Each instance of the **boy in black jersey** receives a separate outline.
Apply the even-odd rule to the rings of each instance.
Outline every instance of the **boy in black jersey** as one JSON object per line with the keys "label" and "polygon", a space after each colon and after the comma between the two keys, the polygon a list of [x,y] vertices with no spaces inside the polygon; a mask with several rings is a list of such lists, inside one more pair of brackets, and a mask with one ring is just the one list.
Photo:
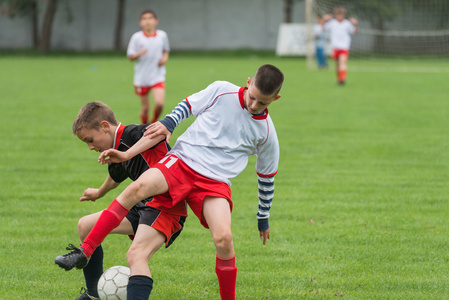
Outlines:
{"label": "boy in black jersey", "polygon": [[[148,264],[149,258],[165,243],[167,248],[181,232],[187,214],[185,201],[170,209],[153,203],[150,197],[140,202],[130,210],[126,217],[112,233],[128,235],[134,240],[127,254],[127,261],[132,273],[128,286],[128,299],[148,299],[152,286],[152,279]],[[91,102],[82,107],[75,120],[72,128],[73,132],[79,139],[87,144],[90,150],[101,152],[111,148],[121,151],[125,151],[139,141],[146,129],[147,125],[133,125],[125,126],[118,123],[112,110],[102,102]],[[95,201],[103,196],[116,187],[127,178],[134,180],[165,156],[170,147],[163,138],[158,144],[127,161],[120,163],[112,163],[108,165],[109,174],[100,189],[88,188],[84,192],[79,201]],[[88,299],[98,299],[97,284],[99,278],[103,272],[103,250],[100,244],[91,256],[87,265],[83,270],[87,288],[77,300]],[[102,212],[98,212],[79,219],[78,232],[82,243]],[[56,258],[55,263],[61,266],[66,266],[68,257],[61,255]],[[77,249],[72,244],[69,249]]]}

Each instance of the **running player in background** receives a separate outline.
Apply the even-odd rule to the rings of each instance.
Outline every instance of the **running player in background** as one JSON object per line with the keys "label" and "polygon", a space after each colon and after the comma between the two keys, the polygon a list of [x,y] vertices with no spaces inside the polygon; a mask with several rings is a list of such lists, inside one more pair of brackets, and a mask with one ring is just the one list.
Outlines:
{"label": "running player in background", "polygon": [[315,54],[316,58],[317,66],[319,70],[328,69],[328,66],[326,58],[326,49],[327,37],[328,35],[326,31],[325,32],[323,26],[324,24],[324,20],[322,15],[317,15],[316,18],[316,23],[313,28],[313,31],[315,43]]}
{"label": "running player in background", "polygon": [[351,41],[351,36],[357,34],[357,26],[358,22],[355,18],[345,19],[346,15],[346,9],[342,7],[335,7],[334,10],[335,18],[330,14],[325,15],[323,19],[327,22],[324,25],[324,30],[330,32],[330,39],[332,50],[332,58],[336,60],[336,72],[337,80],[339,85],[344,85],[346,80],[347,67],[347,63]]}
{"label": "running player in background", "polygon": [[139,24],[142,30],[133,34],[128,45],[127,52],[127,57],[132,61],[136,61],[134,69],[134,81],[135,93],[141,98],[141,111],[140,116],[142,124],[147,124],[149,120],[150,104],[149,92],[151,92],[154,100],[155,106],[153,114],[152,123],[156,122],[163,109],[165,98],[165,78],[166,70],[165,65],[168,61],[170,48],[167,33],[156,28],[159,21],[154,11],[150,10],[144,10],[140,16]]}
{"label": "running player in background", "polygon": [[[128,212],[126,216],[111,233],[128,235],[133,238],[133,242],[127,254],[127,261],[132,273],[128,286],[128,299],[131,299],[136,285],[152,283],[152,277],[148,266],[148,262],[152,255],[165,243],[168,248],[182,230],[187,214],[185,201],[169,209],[152,202],[152,198],[150,197],[139,202]],[[144,134],[146,125],[133,125],[125,126],[117,122],[113,110],[102,102],[90,102],[82,107],[75,120],[72,127],[73,132],[79,139],[87,144],[90,150],[94,150],[100,152],[112,148],[118,151],[125,151],[139,140]],[[119,163],[109,163],[108,168],[108,176],[99,189],[89,188],[84,191],[80,201],[95,201],[104,196],[111,190],[117,187],[127,178],[134,180],[165,156],[170,147],[163,139],[154,146],[147,148],[140,154],[125,162]],[[83,269],[87,289],[75,300],[87,300],[98,299],[97,284],[99,279],[103,272],[103,248],[100,244],[91,255],[87,265]],[[100,212],[82,217],[78,224],[78,233],[82,243],[102,213]],[[77,266],[72,264],[68,256],[63,255],[56,258],[55,263],[68,270]],[[81,251],[73,245],[69,245],[68,250]]]}
{"label": "running player in background", "polygon": [[168,192],[171,197],[157,196],[154,201],[170,207],[185,199],[204,227],[209,228],[216,248],[216,270],[222,299],[235,299],[237,272],[231,227],[231,213],[233,205],[231,198],[230,180],[245,170],[250,155],[257,155],[256,169],[258,176],[258,187],[259,207],[257,215],[259,233],[264,245],[270,237],[270,229],[268,219],[274,193],[274,177],[278,170],[279,156],[279,146],[275,128],[266,108],[281,97],[279,93],[285,76],[279,69],[271,65],[262,65],[251,78],[247,78],[246,87],[241,87],[225,81],[216,81],[203,90],[186,98],[169,114],[161,121],[150,126],[143,138],[127,151],[122,152],[112,149],[104,151],[100,156],[99,160],[104,163],[126,161],[142,151],[150,141],[166,136],[168,141],[175,127],[192,115],[197,118],[192,124],[177,140],[176,144],[166,157],[143,174],[123,191],[102,214],[80,248],[82,252],[73,252],[66,254],[74,262],[86,260],[112,229],[118,226],[130,208],[143,198]]}

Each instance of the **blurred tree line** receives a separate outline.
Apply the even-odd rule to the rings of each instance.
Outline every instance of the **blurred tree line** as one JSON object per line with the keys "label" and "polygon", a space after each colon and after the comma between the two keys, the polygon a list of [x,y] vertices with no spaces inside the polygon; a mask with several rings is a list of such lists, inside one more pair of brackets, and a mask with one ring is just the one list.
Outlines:
{"label": "blurred tree line", "polygon": [[[0,12],[2,15],[6,15],[12,18],[17,17],[30,18],[32,42],[33,48],[37,49],[41,52],[46,53],[50,51],[51,39],[53,23],[55,15],[60,6],[66,15],[66,19],[69,24],[73,20],[73,16],[69,0],[39,0],[40,4],[38,7],[38,0],[0,0]],[[114,34],[114,49],[118,51],[121,50],[121,44],[122,30],[123,28],[125,0],[117,0],[117,9],[116,24]],[[42,20],[38,20],[40,14],[39,9],[44,7],[45,11]],[[39,32],[39,22],[41,22],[41,29]]]}
{"label": "blurred tree line", "polygon": [[[433,13],[437,10],[438,14],[434,18],[438,28],[434,29],[447,29],[449,22],[449,0],[313,0],[315,13],[330,13],[332,8],[336,6],[344,6],[347,10],[349,15],[357,15],[358,17],[368,21],[375,30],[384,31],[386,22],[392,21],[397,17],[404,13],[407,9],[419,10],[424,12],[428,11]],[[67,22],[70,23],[73,18],[69,0],[0,0],[0,13],[13,18],[16,17],[31,18],[32,46],[45,54],[50,50],[52,29],[55,13],[62,10],[66,15]],[[114,33],[114,50],[121,51],[122,33],[124,21],[124,11],[127,0],[116,0],[117,9],[116,22]],[[285,23],[289,23],[293,22],[292,17],[294,3],[306,0],[284,0],[283,14]],[[384,42],[382,35],[379,35],[375,43],[378,47],[382,47]],[[45,9],[42,20],[38,20],[40,15],[39,9]]]}

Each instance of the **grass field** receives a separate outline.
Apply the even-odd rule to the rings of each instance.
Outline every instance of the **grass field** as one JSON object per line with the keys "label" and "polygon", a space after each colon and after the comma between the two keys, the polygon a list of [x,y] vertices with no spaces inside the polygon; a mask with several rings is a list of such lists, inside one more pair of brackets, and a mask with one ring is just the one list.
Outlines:
{"label": "grass field", "polygon": [[[307,71],[305,60],[294,58],[279,58],[266,54],[173,54],[168,64],[166,113],[185,97],[204,88],[214,80],[227,80],[240,85],[263,63],[273,63],[285,72],[286,78],[281,99],[269,107],[281,144],[281,158],[270,221],[272,238],[265,247],[259,239],[256,218],[258,200],[254,157],[243,174],[233,180],[233,230],[238,270],[237,299],[323,299],[341,297],[348,299],[447,299],[449,292],[448,252],[449,242],[449,207],[447,203],[449,192],[449,103],[447,84],[449,80],[449,62],[430,60],[399,62],[394,60],[370,61],[350,60],[347,86],[336,86],[333,72]],[[138,123],[139,102],[132,89],[132,64],[122,57],[112,55],[40,56],[0,55],[0,110],[3,153],[0,157],[0,299],[74,299],[83,285],[82,271],[65,272],[54,265],[54,258],[65,251],[67,243],[77,243],[77,222],[80,217],[105,208],[128,182],[95,203],[80,203],[78,199],[86,187],[100,187],[108,170],[96,162],[98,154],[91,151],[71,133],[71,125],[80,107],[90,101],[101,100],[113,108],[119,121],[125,124]],[[159,250],[149,263],[155,282],[152,299],[219,299],[218,286],[215,273],[215,251],[209,231],[191,214],[181,235],[171,248]],[[104,241],[105,266],[126,265],[126,252],[131,240],[122,236],[110,236]],[[175,132],[171,144],[188,125],[186,120]]]}

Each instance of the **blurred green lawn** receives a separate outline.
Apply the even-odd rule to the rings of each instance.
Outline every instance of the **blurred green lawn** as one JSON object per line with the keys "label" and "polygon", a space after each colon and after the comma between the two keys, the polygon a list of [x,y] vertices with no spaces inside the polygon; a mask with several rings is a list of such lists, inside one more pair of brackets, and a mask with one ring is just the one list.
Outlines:
{"label": "blurred green lawn", "polygon": [[[334,71],[307,71],[305,60],[296,58],[277,58],[269,53],[173,53],[167,66],[166,114],[185,97],[204,88],[214,80],[226,80],[243,86],[260,64],[271,63],[282,69],[286,76],[281,99],[269,107],[281,144],[281,159],[270,221],[272,238],[264,247],[258,236],[256,216],[258,201],[254,157],[243,173],[233,181],[233,230],[238,272],[237,299],[290,299],[343,297],[347,299],[446,299],[449,293],[447,265],[448,236],[449,152],[449,106],[447,84],[449,80],[449,61],[426,60],[402,62],[394,60],[350,60],[347,85],[342,87],[335,85]],[[71,133],[71,125],[81,106],[90,101],[103,101],[113,108],[119,121],[126,125],[139,122],[139,101],[132,88],[133,65],[123,56],[107,55],[55,55],[47,56],[0,54],[0,110],[3,153],[0,157],[0,299],[74,299],[83,285],[82,271],[65,272],[54,265],[54,258],[65,251],[67,243],[78,243],[76,227],[79,217],[104,209],[129,181],[96,203],[80,203],[78,199],[86,187],[100,187],[108,170],[96,162],[98,154],[91,151]],[[191,213],[181,237],[169,248],[159,250],[149,263],[155,282],[152,299],[219,299],[215,271],[215,251],[210,234]],[[104,241],[105,266],[126,265],[126,252],[131,240],[123,236],[110,236]],[[187,120],[175,132],[170,144],[185,130],[192,120]]]}

